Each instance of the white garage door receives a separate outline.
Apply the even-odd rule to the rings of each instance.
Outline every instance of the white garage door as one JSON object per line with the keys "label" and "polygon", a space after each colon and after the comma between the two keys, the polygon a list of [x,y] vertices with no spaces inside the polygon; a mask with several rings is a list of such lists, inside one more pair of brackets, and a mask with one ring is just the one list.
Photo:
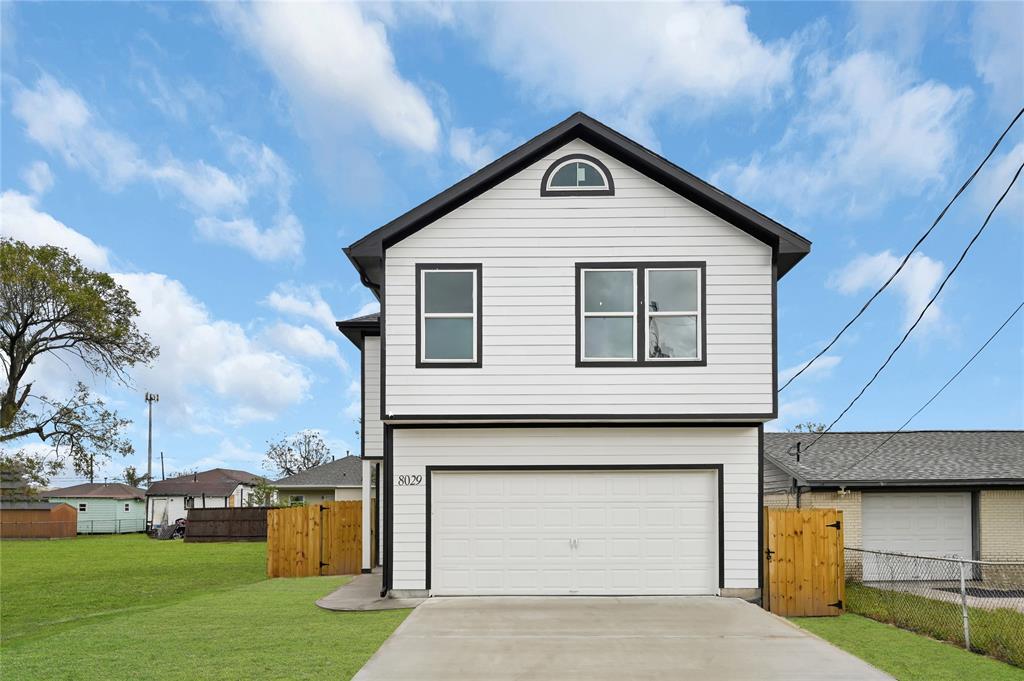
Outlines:
{"label": "white garage door", "polygon": [[[972,558],[972,518],[970,492],[947,492],[895,493],[863,493],[862,502],[863,524],[863,547],[867,549],[930,556]],[[865,579],[885,580],[900,579],[942,579],[950,565],[922,561],[915,563],[910,561],[867,555],[865,559]],[[957,566],[955,577],[959,578],[959,570]]]}
{"label": "white garage door", "polygon": [[431,592],[437,595],[486,594],[524,595],[529,594],[573,595],[644,594],[714,594],[718,583],[717,483],[715,470],[660,470],[656,471],[534,471],[434,472],[431,482]]}

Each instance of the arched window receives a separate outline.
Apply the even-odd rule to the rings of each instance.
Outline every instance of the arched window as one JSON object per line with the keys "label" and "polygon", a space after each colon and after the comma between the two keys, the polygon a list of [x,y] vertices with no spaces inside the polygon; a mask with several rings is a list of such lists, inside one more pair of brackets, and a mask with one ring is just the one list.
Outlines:
{"label": "arched window", "polygon": [[583,154],[574,154],[557,159],[545,172],[541,184],[541,196],[555,196],[614,195],[614,182],[608,169],[599,159]]}

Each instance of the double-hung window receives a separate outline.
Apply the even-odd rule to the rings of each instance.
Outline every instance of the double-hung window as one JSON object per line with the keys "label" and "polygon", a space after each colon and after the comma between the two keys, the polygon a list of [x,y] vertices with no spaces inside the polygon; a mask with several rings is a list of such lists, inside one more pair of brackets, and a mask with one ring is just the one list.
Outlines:
{"label": "double-hung window", "polygon": [[482,266],[478,264],[419,264],[416,268],[416,318],[417,367],[473,368],[482,366],[481,330],[482,304]]}
{"label": "double-hung window", "polygon": [[689,366],[706,364],[705,351],[704,289],[705,267],[703,262],[660,262],[656,263],[594,263],[577,265],[577,366],[627,366],[632,365]]}
{"label": "double-hung window", "polygon": [[591,362],[636,361],[637,315],[637,273],[635,269],[607,267],[584,268],[581,272],[582,300],[580,331],[584,358]]}

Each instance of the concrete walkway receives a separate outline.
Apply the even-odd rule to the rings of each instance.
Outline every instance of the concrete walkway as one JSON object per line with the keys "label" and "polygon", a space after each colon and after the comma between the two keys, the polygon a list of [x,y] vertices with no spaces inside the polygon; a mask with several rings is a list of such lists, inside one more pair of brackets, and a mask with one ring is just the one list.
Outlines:
{"label": "concrete walkway", "polygon": [[316,605],[325,609],[339,611],[370,611],[414,608],[422,603],[424,599],[402,599],[380,598],[382,580],[379,571],[369,574],[360,574],[347,583],[323,598],[316,601]]}
{"label": "concrete walkway", "polygon": [[741,600],[709,597],[617,598],[466,597],[462,598],[432,598],[413,611],[356,676],[354,681],[508,681],[520,679],[562,681],[662,680],[857,681],[892,680],[888,675],[777,617]]}

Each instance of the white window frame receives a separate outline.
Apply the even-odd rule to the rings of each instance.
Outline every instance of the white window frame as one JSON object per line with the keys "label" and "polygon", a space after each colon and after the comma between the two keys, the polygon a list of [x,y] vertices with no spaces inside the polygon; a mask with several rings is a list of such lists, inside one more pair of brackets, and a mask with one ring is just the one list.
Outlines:
{"label": "white window frame", "polygon": [[[703,358],[702,331],[703,317],[701,308],[702,294],[702,278],[700,268],[692,267],[646,267],[644,277],[644,344],[644,362],[653,362],[699,361]],[[649,274],[653,271],[693,271],[696,275],[696,311],[665,311],[651,312],[647,299],[650,295],[650,283]],[[692,317],[696,319],[696,355],[692,357],[650,357],[650,321],[651,317]]]}
{"label": "white window frame", "polygon": [[[420,336],[419,359],[422,364],[477,364],[479,352],[478,343],[478,326],[480,322],[477,313],[479,305],[478,297],[479,283],[478,278],[480,274],[477,269],[467,268],[424,268],[420,270],[419,293],[420,325],[421,331]],[[427,359],[426,354],[426,319],[472,319],[472,355],[470,359],[463,358],[457,359],[445,358]],[[472,296],[471,313],[426,313],[427,273],[463,273],[472,273]]]}
{"label": "white window frame", "polygon": [[78,506],[78,512],[87,512],[87,503],[79,503]]}
{"label": "white window frame", "polygon": [[296,505],[305,505],[306,502],[304,494],[290,494],[288,500],[289,506]]}
{"label": "white window frame", "polygon": [[[608,191],[610,187],[608,176],[599,166],[588,160],[583,158],[570,158],[556,165],[550,172],[545,189],[549,192],[570,191]],[[554,185],[553,181],[559,170],[569,164],[575,164],[582,163],[591,167],[599,174],[603,181],[603,185],[591,186],[582,186],[578,184],[579,178],[577,173],[577,184],[574,186],[568,186]]]}
{"label": "white window frame", "polygon": [[124,512],[130,512],[130,503],[126,503],[122,506],[124,507]]}
{"label": "white window frame", "polygon": [[[637,269],[633,267],[593,267],[589,268],[581,268],[580,281],[580,361],[596,363],[609,362],[637,362],[637,314],[638,295],[637,286],[638,282]],[[631,297],[633,308],[632,312],[586,312],[586,284],[588,272],[629,272],[632,277],[632,292]],[[632,353],[630,357],[587,357],[586,352],[586,321],[587,317],[627,317],[631,319],[632,339]]]}

